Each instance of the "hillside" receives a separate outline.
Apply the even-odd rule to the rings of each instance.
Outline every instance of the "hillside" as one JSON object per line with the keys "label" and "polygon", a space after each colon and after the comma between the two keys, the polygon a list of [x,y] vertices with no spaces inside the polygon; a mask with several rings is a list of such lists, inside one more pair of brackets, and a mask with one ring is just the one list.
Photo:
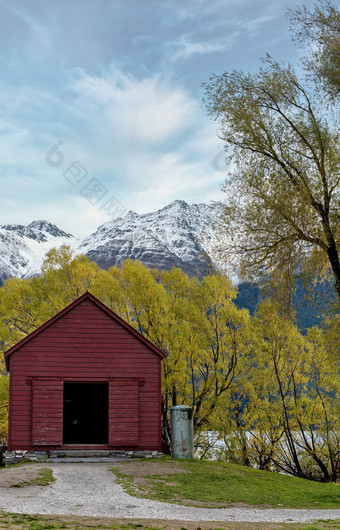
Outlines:
{"label": "hillside", "polygon": [[[169,270],[173,267],[179,267],[190,276],[201,276],[214,270],[213,258],[210,250],[212,233],[211,226],[214,216],[214,210],[207,204],[188,204],[184,201],[178,200],[154,212],[139,214],[129,211],[125,217],[116,219],[103,224],[92,234],[80,241],[71,234],[67,233],[48,221],[44,220],[34,221],[27,226],[16,224],[0,226],[0,286],[7,277],[28,278],[39,274],[44,256],[49,249],[65,244],[69,245],[77,252],[82,252],[91,260],[106,269],[113,265],[119,266],[126,259],[140,260],[146,267]],[[318,295],[313,303],[306,300],[306,291],[299,281],[294,298],[294,305],[297,311],[297,321],[300,329],[305,330],[310,326],[318,324],[328,301],[333,299],[332,289],[318,286],[316,290]],[[239,283],[238,288],[237,305],[248,309],[253,314],[262,296],[258,285],[249,283]]]}

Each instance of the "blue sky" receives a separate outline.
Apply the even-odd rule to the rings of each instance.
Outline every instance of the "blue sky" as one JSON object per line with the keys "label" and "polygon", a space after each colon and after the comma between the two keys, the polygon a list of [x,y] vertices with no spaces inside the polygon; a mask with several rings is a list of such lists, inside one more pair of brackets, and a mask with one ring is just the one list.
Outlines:
{"label": "blue sky", "polygon": [[47,219],[80,238],[86,236],[102,223],[129,209],[142,213],[160,208],[176,199],[183,199],[190,203],[211,201],[223,197],[219,190],[224,178],[222,144],[216,134],[216,124],[209,119],[201,103],[203,83],[212,75],[235,69],[254,71],[259,67],[259,58],[267,52],[279,59],[296,63],[300,52],[290,41],[285,11],[287,7],[295,7],[297,0],[154,0],[25,0],[0,0],[0,179],[2,192],[0,224],[13,223],[26,224],[35,219]]}

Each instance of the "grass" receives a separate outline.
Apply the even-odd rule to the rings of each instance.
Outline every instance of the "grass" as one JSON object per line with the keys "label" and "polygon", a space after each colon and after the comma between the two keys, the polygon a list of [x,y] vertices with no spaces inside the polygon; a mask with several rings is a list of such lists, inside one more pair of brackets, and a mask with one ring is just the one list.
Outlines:
{"label": "grass", "polygon": [[20,467],[25,464],[35,464],[37,463],[27,459],[21,459],[20,461],[15,463],[16,464],[12,464],[0,467],[0,471],[12,468],[16,468]]}
{"label": "grass", "polygon": [[[124,524],[115,524],[103,525],[99,523],[94,525],[91,518],[87,524],[83,517],[81,518],[69,518],[19,514],[0,513],[0,528],[5,528],[10,529],[14,528],[17,530],[23,529],[32,530],[48,530],[67,529],[78,530],[87,528],[91,529],[95,528],[100,529],[110,529],[114,530],[118,529],[127,530],[141,529],[146,530],[164,530],[160,527],[155,527],[139,524],[132,524],[128,523]],[[73,519],[70,521],[67,519]]]}
{"label": "grass", "polygon": [[[146,498],[169,502],[175,502],[183,504],[194,504],[204,506],[231,506],[240,504],[261,507],[321,509],[340,509],[340,484],[326,484],[268,472],[226,463],[201,461],[177,461],[172,463],[176,466],[176,473],[167,474],[166,469],[162,473],[162,462],[149,460],[142,478],[129,473],[130,464],[126,463],[122,473],[115,467],[110,469],[118,476],[128,493]],[[146,464],[142,462],[135,462],[131,468],[131,472],[135,466]],[[157,465],[157,475],[153,474],[152,465]],[[172,461],[166,460],[166,468]]]}
{"label": "grass", "polygon": [[39,471],[39,475],[36,477],[30,480],[25,481],[21,481],[17,483],[11,485],[11,487],[14,487],[18,488],[27,486],[31,485],[35,485],[46,486],[54,482],[55,482],[52,471],[51,469],[44,468]]}
{"label": "grass", "polygon": [[64,516],[47,516],[5,513],[0,510],[0,529],[13,530],[57,530],[61,529],[74,530],[171,530],[224,530],[228,529],[239,530],[322,530],[326,529],[330,530],[340,529],[340,521],[321,521],[311,524],[248,523],[244,522],[240,523],[206,522],[169,521],[159,520],[155,521],[145,520],[131,520],[88,517]]}

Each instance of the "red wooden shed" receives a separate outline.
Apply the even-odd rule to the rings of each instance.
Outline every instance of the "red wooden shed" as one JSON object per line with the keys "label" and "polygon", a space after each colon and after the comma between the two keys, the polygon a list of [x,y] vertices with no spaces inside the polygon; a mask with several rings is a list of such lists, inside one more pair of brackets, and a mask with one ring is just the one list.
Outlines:
{"label": "red wooden shed", "polygon": [[9,451],[21,450],[108,449],[141,450],[161,450],[161,362],[165,354],[91,294],[87,293],[80,297],[5,353],[6,364],[10,374]]}

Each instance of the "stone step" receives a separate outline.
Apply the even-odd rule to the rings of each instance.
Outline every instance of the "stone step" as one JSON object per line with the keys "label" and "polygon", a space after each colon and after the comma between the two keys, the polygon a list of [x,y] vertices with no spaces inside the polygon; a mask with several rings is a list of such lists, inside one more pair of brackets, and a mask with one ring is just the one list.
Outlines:
{"label": "stone step", "polygon": [[73,458],[100,457],[110,457],[112,454],[112,452],[107,450],[69,450],[61,451],[55,450],[57,451],[49,451],[49,457],[51,458],[66,457]]}
{"label": "stone step", "polygon": [[143,451],[107,450],[85,450],[73,449],[68,450],[63,450],[37,451],[16,450],[12,452],[7,451],[5,454],[5,465],[11,465],[25,460],[39,462],[39,461],[52,462],[113,462],[119,460],[124,460],[134,458],[148,458],[148,459],[161,457],[163,455],[157,451]]}
{"label": "stone step", "polygon": [[125,456],[123,457],[69,457],[49,458],[44,461],[46,463],[103,463],[112,463],[126,461],[129,459]]}

